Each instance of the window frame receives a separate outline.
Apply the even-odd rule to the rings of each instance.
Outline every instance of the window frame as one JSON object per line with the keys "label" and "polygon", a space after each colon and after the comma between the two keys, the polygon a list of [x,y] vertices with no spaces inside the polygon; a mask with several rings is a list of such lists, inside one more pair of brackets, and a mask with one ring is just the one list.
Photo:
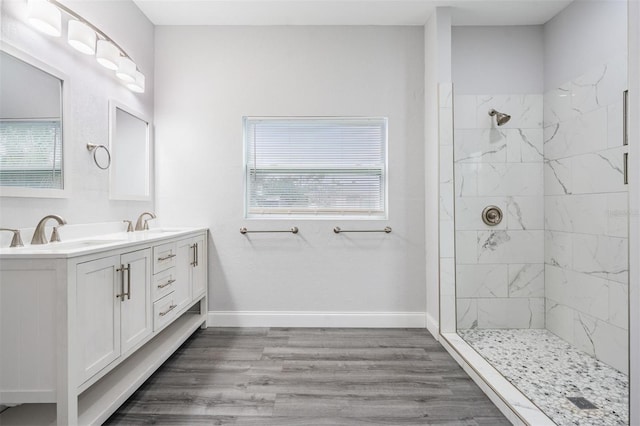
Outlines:
{"label": "window frame", "polygon": [[[389,153],[388,148],[389,130],[388,117],[380,116],[243,116],[242,122],[243,140],[243,183],[244,219],[273,220],[293,219],[298,220],[389,220],[389,175],[388,171],[389,165]],[[345,120],[379,120],[384,126],[384,164],[382,170],[383,211],[370,213],[360,212],[346,213],[312,210],[308,212],[294,211],[290,213],[265,211],[258,213],[250,212],[250,195],[248,178],[249,174],[248,144],[247,123],[253,120],[285,120],[289,121],[300,120],[324,120],[328,121]],[[332,169],[327,168],[323,170],[339,170],[340,166]],[[357,165],[351,169],[357,169]],[[347,166],[342,169],[349,169]]]}

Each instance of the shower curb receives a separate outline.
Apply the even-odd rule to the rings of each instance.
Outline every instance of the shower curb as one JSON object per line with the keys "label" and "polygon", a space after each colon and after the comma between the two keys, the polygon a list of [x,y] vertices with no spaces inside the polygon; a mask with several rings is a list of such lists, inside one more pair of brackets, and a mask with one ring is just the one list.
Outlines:
{"label": "shower curb", "polygon": [[440,333],[440,343],[505,416],[513,425],[555,426],[556,424],[514,386],[509,382],[456,333]]}

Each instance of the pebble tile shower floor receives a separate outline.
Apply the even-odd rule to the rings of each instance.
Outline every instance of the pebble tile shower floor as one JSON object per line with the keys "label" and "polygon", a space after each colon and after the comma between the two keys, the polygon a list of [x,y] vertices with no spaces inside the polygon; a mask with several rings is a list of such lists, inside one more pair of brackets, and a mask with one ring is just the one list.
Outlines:
{"label": "pebble tile shower floor", "polygon": [[[458,331],[459,335],[488,361],[508,380],[549,416],[557,425],[592,425],[596,426],[628,425],[629,388],[627,375],[614,369],[572,346],[547,330],[514,329],[504,330],[493,330],[467,329]],[[583,397],[596,406],[598,409],[580,409],[567,398]]]}

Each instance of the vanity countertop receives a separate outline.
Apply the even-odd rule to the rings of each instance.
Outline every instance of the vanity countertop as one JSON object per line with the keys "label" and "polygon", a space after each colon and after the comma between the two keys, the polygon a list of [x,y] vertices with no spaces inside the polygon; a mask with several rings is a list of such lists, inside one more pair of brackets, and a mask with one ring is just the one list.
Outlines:
{"label": "vanity countertop", "polygon": [[28,245],[11,248],[6,247],[0,248],[0,260],[9,259],[69,258],[87,255],[110,250],[117,250],[143,244],[159,242],[169,239],[206,231],[206,228],[157,228],[144,231],[128,232],[120,232],[100,235],[41,245]]}

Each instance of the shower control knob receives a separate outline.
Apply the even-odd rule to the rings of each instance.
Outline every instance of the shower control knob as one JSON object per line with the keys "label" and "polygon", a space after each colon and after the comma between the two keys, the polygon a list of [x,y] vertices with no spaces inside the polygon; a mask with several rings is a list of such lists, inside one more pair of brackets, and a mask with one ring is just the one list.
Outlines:
{"label": "shower control knob", "polygon": [[484,208],[482,212],[482,219],[485,224],[491,226],[495,226],[502,222],[503,215],[502,211],[498,206],[491,205]]}

